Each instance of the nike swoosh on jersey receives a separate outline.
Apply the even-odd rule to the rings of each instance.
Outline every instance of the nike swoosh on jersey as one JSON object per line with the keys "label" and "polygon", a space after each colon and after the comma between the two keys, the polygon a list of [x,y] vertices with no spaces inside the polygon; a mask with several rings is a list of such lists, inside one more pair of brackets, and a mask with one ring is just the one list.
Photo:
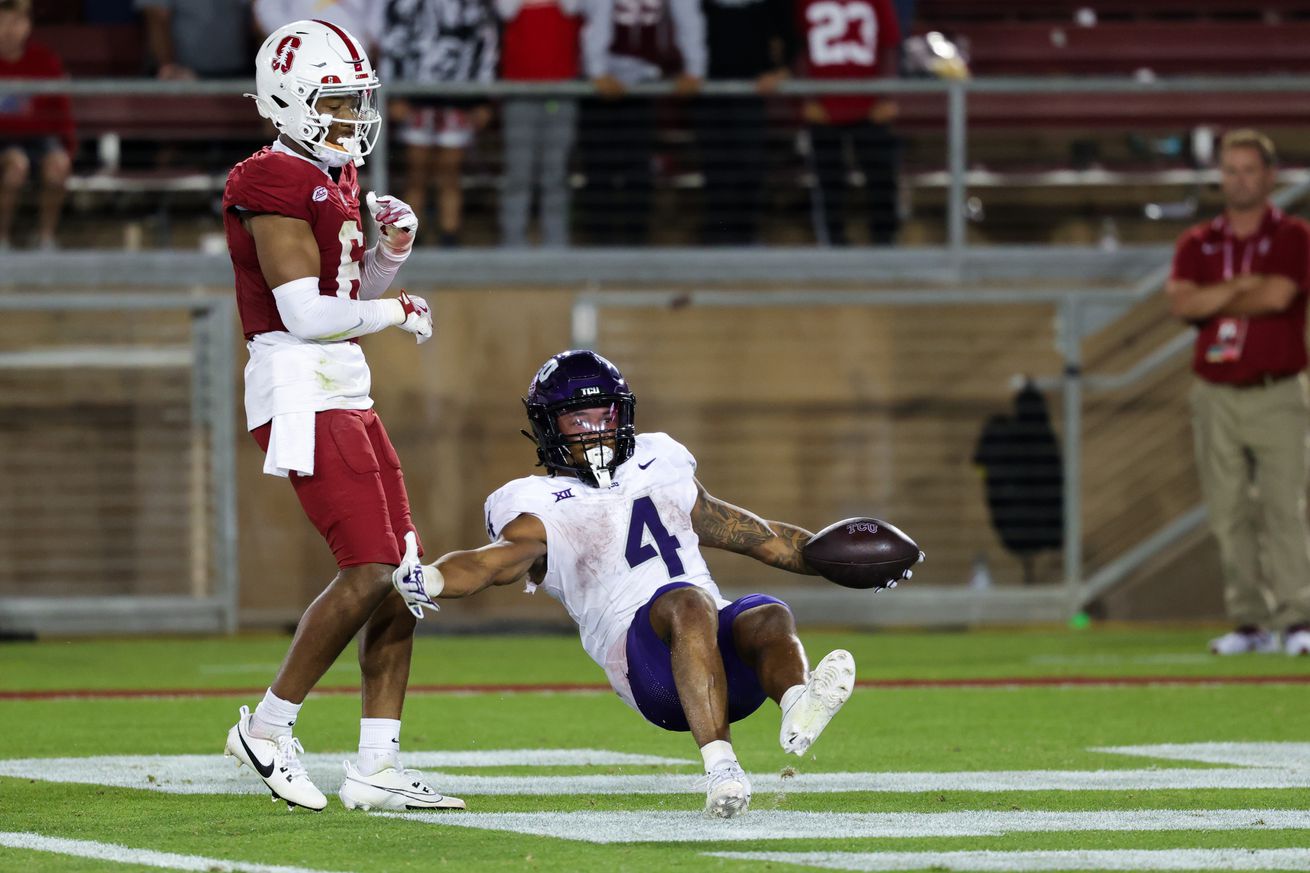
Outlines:
{"label": "nike swoosh on jersey", "polygon": [[267,765],[262,765],[257,757],[246,741],[244,731],[238,723],[238,736],[250,760],[252,765],[261,776],[267,779],[272,775],[274,768],[274,764],[271,760]]}
{"label": "nike swoosh on jersey", "polygon": [[644,470],[652,464],[658,459],[656,458],[652,458],[644,464],[638,463],[639,469]]}

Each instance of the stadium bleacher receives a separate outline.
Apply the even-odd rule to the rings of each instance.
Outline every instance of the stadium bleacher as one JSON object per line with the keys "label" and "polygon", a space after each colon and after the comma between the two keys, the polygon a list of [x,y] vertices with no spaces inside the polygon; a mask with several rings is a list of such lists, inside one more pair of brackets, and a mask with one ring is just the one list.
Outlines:
{"label": "stadium bleacher", "polygon": [[[993,0],[924,0],[917,8],[916,32],[940,30],[966,40],[975,77],[1112,76],[1236,75],[1310,72],[1310,2],[1211,0],[1004,3]],[[1162,158],[1125,144],[1146,137],[1184,138],[1196,127],[1254,126],[1275,129],[1310,113],[1310,94],[1299,92],[1215,92],[1189,93],[1185,100],[1168,93],[1094,94],[971,94],[968,101],[970,166],[1001,174],[1102,169],[1134,173],[1191,168],[1188,154]],[[171,193],[183,201],[170,208],[206,211],[229,159],[267,139],[270,133],[239,96],[166,98],[122,95],[74,98],[81,147],[71,188],[92,209],[104,193]],[[144,35],[139,23],[91,24],[80,2],[40,4],[36,36],[62,55],[75,78],[140,77],[144,70]],[[914,229],[915,222],[941,223],[934,187],[944,163],[947,102],[939,94],[900,99],[899,129],[905,137],[905,166],[911,187],[927,186],[915,203],[923,212],[910,218],[907,239],[932,240],[938,232]],[[797,241],[783,227],[803,218],[807,174],[802,155],[792,143],[796,122],[790,103],[779,101],[773,114],[773,176],[781,190],[773,200],[787,205],[774,215],[770,242]],[[498,132],[492,129],[473,152],[465,182],[470,191],[470,242],[489,241],[500,170]],[[660,184],[693,205],[700,180],[692,135],[681,113],[671,112],[661,136]],[[1085,185],[1124,191],[1124,208],[1139,195],[1110,176],[1091,173],[1082,180]],[[1009,210],[1006,193],[993,187],[989,191],[992,225],[1003,223]],[[1295,133],[1279,137],[1292,163],[1310,147]],[[1018,233],[1038,232],[1050,222],[1015,219]],[[123,160],[107,165],[101,145],[108,137]],[[177,156],[161,168],[155,157],[162,142]],[[404,168],[394,150],[391,178],[400,179]],[[690,241],[665,233],[663,242]]]}

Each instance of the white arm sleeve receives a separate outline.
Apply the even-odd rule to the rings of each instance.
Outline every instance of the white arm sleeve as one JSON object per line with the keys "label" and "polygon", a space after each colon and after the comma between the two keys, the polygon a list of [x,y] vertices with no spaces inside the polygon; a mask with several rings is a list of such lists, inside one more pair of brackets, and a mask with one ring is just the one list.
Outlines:
{"label": "white arm sleeve", "polygon": [[362,261],[361,280],[359,294],[360,300],[375,300],[388,290],[405,258],[396,258],[380,243],[365,252]]}
{"label": "white arm sleeve", "polygon": [[401,324],[405,318],[403,306],[398,299],[363,301],[320,295],[318,281],[316,277],[306,277],[288,282],[273,289],[278,311],[289,332],[300,339],[317,342],[339,341],[378,332],[388,327]]}

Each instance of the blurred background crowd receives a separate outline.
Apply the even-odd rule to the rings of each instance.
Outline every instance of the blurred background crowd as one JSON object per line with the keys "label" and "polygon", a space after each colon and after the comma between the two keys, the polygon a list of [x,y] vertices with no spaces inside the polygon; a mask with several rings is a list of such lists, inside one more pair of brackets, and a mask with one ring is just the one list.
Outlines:
{"label": "blurred background crowd", "polygon": [[[367,46],[385,86],[423,84],[426,93],[389,99],[386,160],[392,190],[423,213],[421,245],[911,245],[941,243],[946,159],[946,101],[941,93],[804,94],[803,82],[983,76],[1222,74],[1304,72],[1310,5],[1289,0],[1172,2],[1004,3],[985,0],[223,0],[0,0],[0,76],[184,80],[248,80],[255,48],[267,33],[290,20],[313,16],[344,26]],[[1290,163],[1299,163],[1300,137],[1283,135],[1289,107],[1277,94],[1220,93],[1179,102],[1170,95],[980,95],[969,106],[970,231],[980,242],[1116,243],[1119,237],[1168,240],[1180,225],[1154,230],[1150,222],[1190,219],[1205,191],[1203,175],[1163,176],[1161,172],[1208,169],[1221,126],[1248,124],[1270,130]],[[229,93],[177,96],[120,93],[74,96],[0,94],[0,245],[24,248],[203,246],[219,226],[215,208],[226,169],[272,136],[233,82]],[[513,96],[503,83],[590,83],[555,96]],[[663,96],[633,92],[638,85],[667,83]],[[19,207],[32,209],[33,220],[14,222]]]}

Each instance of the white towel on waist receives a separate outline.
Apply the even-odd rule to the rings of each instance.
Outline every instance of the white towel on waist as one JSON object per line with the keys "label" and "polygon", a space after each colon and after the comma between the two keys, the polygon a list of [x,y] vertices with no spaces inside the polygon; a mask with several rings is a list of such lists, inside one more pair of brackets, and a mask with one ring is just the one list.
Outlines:
{"label": "white towel on waist", "polygon": [[303,476],[312,476],[314,472],[315,432],[316,414],[313,410],[272,415],[268,448],[263,469],[263,473],[287,478],[293,470]]}

